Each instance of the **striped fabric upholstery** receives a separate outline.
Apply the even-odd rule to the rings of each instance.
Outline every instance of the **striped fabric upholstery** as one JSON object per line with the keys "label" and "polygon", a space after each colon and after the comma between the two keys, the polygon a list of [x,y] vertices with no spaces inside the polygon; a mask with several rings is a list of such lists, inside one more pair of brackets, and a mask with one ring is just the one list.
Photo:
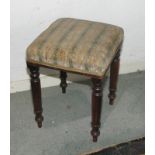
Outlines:
{"label": "striped fabric upholstery", "polygon": [[103,76],[107,68],[114,56],[119,45],[123,39],[123,29],[119,27],[112,25],[101,23],[83,20],[68,18],[62,18],[57,20],[52,24],[42,33],[37,37],[27,49],[27,61],[33,63],[39,64],[54,68],[63,69],[69,71],[79,72],[97,76]]}

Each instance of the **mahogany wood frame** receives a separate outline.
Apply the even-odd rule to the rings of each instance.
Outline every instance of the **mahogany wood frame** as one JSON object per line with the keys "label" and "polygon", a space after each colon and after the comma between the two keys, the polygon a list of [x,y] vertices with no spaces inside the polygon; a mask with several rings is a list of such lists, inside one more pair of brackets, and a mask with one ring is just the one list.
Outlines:
{"label": "mahogany wood frame", "polygon": [[[102,84],[104,77],[99,77],[86,74],[83,75],[85,75],[90,77],[93,85],[92,88],[92,118],[91,125],[92,127],[91,134],[93,138],[93,142],[96,142],[100,133],[100,129],[99,131],[100,125],[101,112],[102,102],[102,96],[103,86]],[[41,96],[41,89],[39,75],[39,67],[43,66],[44,67],[53,69],[55,68],[45,66],[38,64],[31,63],[27,61],[27,67],[28,67],[30,71],[31,83],[32,94],[33,102],[34,107],[35,119],[37,123],[39,128],[41,128],[43,120],[42,111],[43,111],[42,107]],[[112,60],[112,61],[107,69],[105,74],[110,67],[110,79],[109,96],[108,94],[109,100],[109,104],[112,105],[114,104],[114,100],[116,96],[116,92],[117,84],[119,70],[120,54],[121,48],[122,42],[117,50],[116,54]],[[60,80],[61,78],[60,86],[62,89],[62,93],[64,93],[66,92],[67,82],[66,83],[67,73],[65,72],[69,72],[71,71],[64,70],[60,70]],[[78,74],[82,74],[84,73],[76,73]]]}

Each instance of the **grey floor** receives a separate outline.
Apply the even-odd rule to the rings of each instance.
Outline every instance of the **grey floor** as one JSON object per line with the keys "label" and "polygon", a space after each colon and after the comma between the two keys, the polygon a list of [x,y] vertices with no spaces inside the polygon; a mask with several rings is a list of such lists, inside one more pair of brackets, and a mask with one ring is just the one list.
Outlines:
{"label": "grey floor", "polygon": [[38,129],[34,119],[31,96],[30,91],[21,92],[19,93],[11,94],[11,155],[77,155],[96,150],[111,145],[142,137],[145,135],[145,109],[144,100],[145,89],[144,85],[145,79],[145,72],[138,72],[130,74],[121,75],[119,79],[116,103],[113,107],[108,104],[108,79],[106,82],[104,87],[102,113],[101,123],[102,123],[100,136],[97,143],[93,143],[90,135],[91,103],[91,89],[89,85],[80,83],[75,83],[69,84],[66,95],[62,94],[60,87],[54,87],[42,89],[44,116],[43,128]]}

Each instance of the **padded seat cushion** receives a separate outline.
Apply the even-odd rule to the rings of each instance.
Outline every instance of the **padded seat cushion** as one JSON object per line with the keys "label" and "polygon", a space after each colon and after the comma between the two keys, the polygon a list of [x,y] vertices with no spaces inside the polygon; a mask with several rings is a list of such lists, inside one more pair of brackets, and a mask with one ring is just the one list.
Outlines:
{"label": "padded seat cushion", "polygon": [[83,20],[68,18],[62,18],[57,20],[52,24],[42,33],[37,37],[27,49],[27,61],[33,63],[59,69],[63,69],[69,71],[78,72],[98,76],[103,76],[107,68],[111,62],[115,55],[119,46],[123,39],[123,29],[119,27],[113,25],[102,23]]}

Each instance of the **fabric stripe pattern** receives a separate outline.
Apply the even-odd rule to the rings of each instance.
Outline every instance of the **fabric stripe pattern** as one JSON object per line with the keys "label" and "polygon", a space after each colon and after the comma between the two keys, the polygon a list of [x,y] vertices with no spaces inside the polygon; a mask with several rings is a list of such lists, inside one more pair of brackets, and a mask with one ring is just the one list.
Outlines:
{"label": "fabric stripe pattern", "polygon": [[124,32],[122,28],[109,24],[90,21],[70,18],[62,18],[57,20],[52,24],[34,40],[31,44],[27,49],[27,53],[26,58],[28,62],[44,65],[49,67],[61,69],[68,71],[80,72],[83,73],[98,76],[103,76],[107,68],[117,51],[116,51],[118,47],[122,41],[124,36]]}

